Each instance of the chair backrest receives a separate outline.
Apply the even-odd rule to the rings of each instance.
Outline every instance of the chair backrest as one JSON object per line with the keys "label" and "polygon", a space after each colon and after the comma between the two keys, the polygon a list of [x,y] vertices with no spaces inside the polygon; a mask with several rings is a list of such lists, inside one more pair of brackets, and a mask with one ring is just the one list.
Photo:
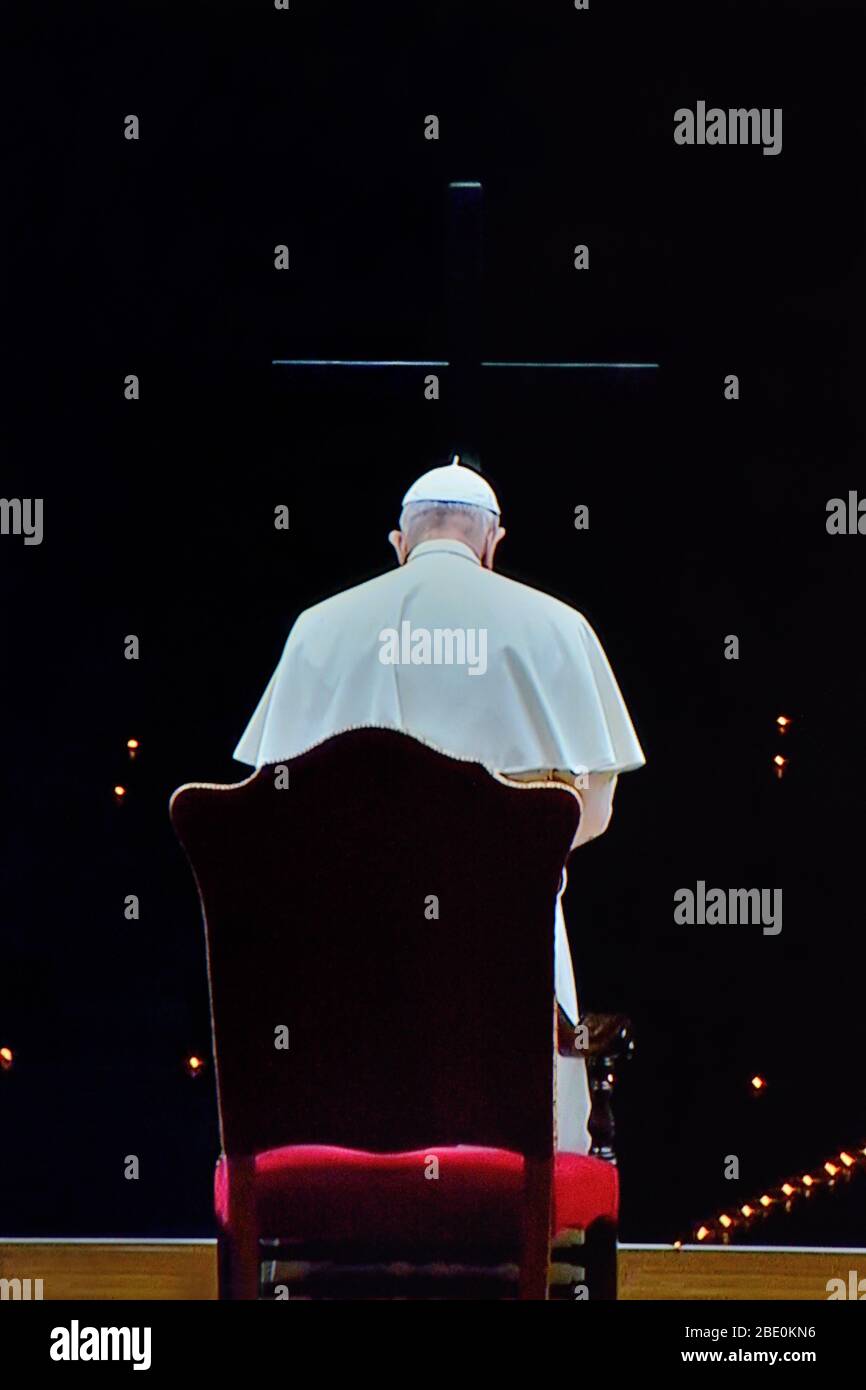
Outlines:
{"label": "chair backrest", "polygon": [[315,1143],[387,1151],[460,1143],[510,1148],[538,1158],[550,1153],[552,1143],[554,906],[562,869],[579,820],[579,799],[567,787],[506,785],[479,766],[442,755],[400,732],[365,728],[336,736],[287,764],[288,776],[268,766],[237,786],[181,786],[171,800],[171,818],[197,879],[205,921],[220,1120],[224,1150],[237,1156],[287,1144]]}

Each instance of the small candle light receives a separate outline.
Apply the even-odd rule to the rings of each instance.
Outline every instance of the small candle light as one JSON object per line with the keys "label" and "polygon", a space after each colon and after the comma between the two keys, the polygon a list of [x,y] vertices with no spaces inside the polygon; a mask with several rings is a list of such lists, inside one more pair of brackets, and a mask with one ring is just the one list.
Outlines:
{"label": "small candle light", "polygon": [[780,733],[784,734],[789,731],[791,724],[790,718],[784,715],[779,715],[776,720],[777,727]]}
{"label": "small candle light", "polygon": [[740,1210],[743,1216],[749,1219],[755,1214],[755,1210],[749,1204],[745,1204]]}
{"label": "small candle light", "polygon": [[198,1077],[202,1072],[205,1065],[204,1060],[196,1054],[192,1054],[186,1058],[185,1067],[191,1077]]}
{"label": "small candle light", "polygon": [[804,1187],[808,1190],[814,1185],[815,1181],[811,1175],[807,1174],[802,1177],[802,1182]]}
{"label": "small candle light", "polygon": [[0,1048],[0,1068],[7,1070],[11,1069],[14,1061],[14,1054],[11,1048],[4,1046]]}
{"label": "small candle light", "polygon": [[766,1082],[760,1075],[756,1075],[751,1078],[751,1085],[756,1094],[766,1088]]}
{"label": "small candle light", "polygon": [[855,1161],[851,1155],[845,1151],[842,1151],[839,1156],[846,1169],[850,1169],[854,1165]]}
{"label": "small candle light", "polygon": [[114,798],[118,804],[122,803],[126,795],[126,788],[121,785],[115,785],[113,789]]}
{"label": "small candle light", "polygon": [[698,1241],[702,1241],[708,1238],[711,1233],[709,1228],[703,1225],[698,1228],[696,1234],[696,1238]]}
{"label": "small candle light", "polygon": [[825,1170],[831,1178],[834,1178],[840,1171],[839,1167],[830,1161],[826,1161],[823,1166]]}
{"label": "small candle light", "polygon": [[725,1230],[729,1229],[733,1224],[732,1218],[728,1214],[724,1214],[719,1217],[719,1222]]}
{"label": "small candle light", "polygon": [[129,738],[126,745],[130,759],[130,760],[134,760],[140,747],[139,739]]}
{"label": "small candle light", "polygon": [[789,762],[789,759],[787,759],[781,755],[778,754],[774,756],[773,761],[777,778],[781,779],[784,774],[785,769]]}
{"label": "small candle light", "polygon": [[768,1194],[764,1194],[759,1198],[760,1205],[766,1209],[772,1205],[772,1199]]}
{"label": "small candle light", "polygon": [[789,1182],[782,1183],[781,1191],[785,1194],[786,1197],[790,1197],[794,1195],[797,1189]]}

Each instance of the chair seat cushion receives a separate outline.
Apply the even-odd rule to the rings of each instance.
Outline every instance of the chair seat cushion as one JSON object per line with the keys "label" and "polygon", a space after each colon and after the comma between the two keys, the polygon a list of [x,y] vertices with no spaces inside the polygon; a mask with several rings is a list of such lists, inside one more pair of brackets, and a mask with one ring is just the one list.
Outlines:
{"label": "chair seat cushion", "polygon": [[[458,1247],[519,1244],[523,1156],[511,1151],[470,1146],[445,1147],[392,1154],[374,1153],[327,1146],[290,1146],[258,1153],[255,1162],[255,1181],[260,1235],[288,1240]],[[618,1211],[618,1169],[597,1158],[570,1153],[555,1154],[554,1203],[554,1233],[566,1229],[584,1230],[599,1217],[616,1222]],[[220,1157],[215,1174],[215,1206],[218,1223],[224,1228],[229,1220],[225,1157]]]}

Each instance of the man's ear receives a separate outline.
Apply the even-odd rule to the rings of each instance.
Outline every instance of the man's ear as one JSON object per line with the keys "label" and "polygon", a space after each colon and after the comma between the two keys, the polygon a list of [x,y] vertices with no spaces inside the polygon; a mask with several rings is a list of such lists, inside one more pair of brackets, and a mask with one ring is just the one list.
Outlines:
{"label": "man's ear", "polygon": [[390,532],[388,538],[394,549],[397,556],[398,562],[401,565],[405,564],[408,556],[408,549],[405,536],[401,531],[395,529]]}
{"label": "man's ear", "polygon": [[483,566],[491,570],[493,569],[494,556],[497,547],[506,534],[506,530],[499,525],[495,531],[491,531],[485,544],[484,550],[481,558],[481,562]]}

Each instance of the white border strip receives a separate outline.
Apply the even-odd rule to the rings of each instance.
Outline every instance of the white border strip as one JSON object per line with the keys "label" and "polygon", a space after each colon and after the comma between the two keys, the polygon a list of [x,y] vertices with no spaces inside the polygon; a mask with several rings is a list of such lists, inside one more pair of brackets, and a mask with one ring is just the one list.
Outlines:
{"label": "white border strip", "polygon": [[619,1252],[657,1251],[667,1251],[678,1253],[700,1251],[728,1252],[738,1254],[758,1253],[775,1254],[866,1255],[866,1247],[772,1246],[721,1244],[707,1242],[696,1244],[687,1244],[677,1247],[671,1244],[618,1244],[617,1248]]}
{"label": "white border strip", "polygon": [[204,1237],[198,1238],[188,1238],[172,1237],[160,1238],[131,1236],[127,1237],[10,1237],[0,1236],[0,1247],[12,1245],[41,1245],[60,1246],[83,1245],[126,1245],[164,1247],[185,1246],[214,1246],[218,1243],[215,1238]]}

